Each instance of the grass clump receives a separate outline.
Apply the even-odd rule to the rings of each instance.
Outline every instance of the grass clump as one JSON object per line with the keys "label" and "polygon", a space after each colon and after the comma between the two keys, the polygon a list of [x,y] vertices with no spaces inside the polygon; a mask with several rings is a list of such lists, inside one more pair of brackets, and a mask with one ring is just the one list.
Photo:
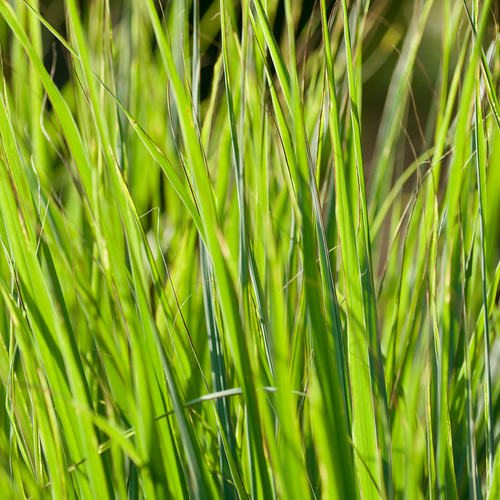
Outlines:
{"label": "grass clump", "polygon": [[499,398],[499,310],[500,110],[497,97],[498,57],[496,5],[491,0],[341,1],[294,2],[290,0],[190,1],[124,0],[64,1],[0,0],[3,87],[0,96],[0,380],[0,488],[5,498],[194,499],[372,499],[497,498],[500,493],[500,461],[497,457]]}

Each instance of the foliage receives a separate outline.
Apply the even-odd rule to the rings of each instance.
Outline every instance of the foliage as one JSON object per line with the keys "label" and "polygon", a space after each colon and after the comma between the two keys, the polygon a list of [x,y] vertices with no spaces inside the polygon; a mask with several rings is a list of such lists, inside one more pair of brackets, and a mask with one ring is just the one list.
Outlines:
{"label": "foliage", "polygon": [[[496,92],[499,72],[496,15],[491,0],[331,1],[252,0],[209,2],[181,0],[65,1],[58,16],[37,0],[0,0],[0,39],[2,46],[2,90],[0,94],[0,373],[0,487],[6,498],[129,499],[370,499],[499,498],[500,460],[497,453],[500,380],[499,306],[500,116]],[[58,81],[63,67],[69,67],[69,80]]]}

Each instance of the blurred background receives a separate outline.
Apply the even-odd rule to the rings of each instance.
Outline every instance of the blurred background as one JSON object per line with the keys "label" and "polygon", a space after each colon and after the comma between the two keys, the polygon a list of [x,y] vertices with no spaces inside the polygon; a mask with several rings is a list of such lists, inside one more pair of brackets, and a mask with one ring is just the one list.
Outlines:
{"label": "blurred background", "polygon": [[[367,19],[371,28],[366,34],[363,49],[363,78],[364,86],[362,110],[362,125],[365,166],[369,190],[370,169],[378,128],[391,78],[401,54],[405,34],[409,28],[415,0],[378,0],[370,5]],[[432,103],[436,98],[435,88],[438,83],[441,53],[442,2],[436,1],[430,14],[418,53],[412,83],[415,106],[411,105],[405,118],[405,128],[417,152],[422,152],[423,142],[415,115],[416,108],[421,125],[424,129]],[[202,60],[201,65],[201,100],[207,99],[211,89],[214,65],[220,53],[220,23],[217,18],[220,6],[219,1],[199,0]],[[298,55],[304,56],[306,43],[310,53],[321,43],[319,3],[312,0],[293,0],[298,35],[297,44]],[[68,53],[49,30],[42,29],[45,67],[50,71],[54,61],[54,49],[57,56],[54,75],[54,80],[61,89],[68,80],[70,63]],[[64,0],[40,0],[40,11],[43,17],[66,38]],[[280,42],[287,36],[284,24],[284,0],[269,0],[270,19],[276,39]],[[111,15],[115,27],[125,15],[131,16],[130,4],[125,0],[110,0]],[[177,3],[169,0],[158,0],[158,12],[167,19],[172,15]],[[88,18],[92,0],[79,0],[83,19]],[[240,1],[234,1],[233,21],[241,28]],[[406,148],[403,158],[399,159],[403,166],[413,162],[412,148]],[[184,29],[192,30],[192,0],[190,10]],[[493,2],[494,16],[498,19],[499,2]],[[175,13],[179,17],[179,27],[186,13]],[[330,12],[337,2],[327,2]],[[8,29],[0,29],[4,37],[8,34]],[[456,57],[460,37],[458,37],[454,57]],[[4,48],[8,40],[2,40]],[[298,59],[299,66],[304,62]],[[152,36],[151,43],[155,43]],[[174,44],[179,42],[173,39]]]}

